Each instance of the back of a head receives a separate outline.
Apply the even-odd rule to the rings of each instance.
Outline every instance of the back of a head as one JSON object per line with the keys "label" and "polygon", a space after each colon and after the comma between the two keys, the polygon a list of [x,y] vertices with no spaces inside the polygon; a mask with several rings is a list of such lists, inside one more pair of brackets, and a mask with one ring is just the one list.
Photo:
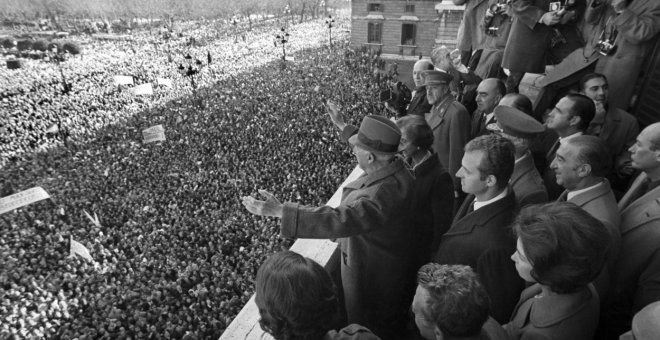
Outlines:
{"label": "back of a head", "polygon": [[334,325],[338,310],[338,301],[334,284],[330,276],[326,270],[314,261],[291,251],[284,251],[275,254],[268,258],[261,266],[258,271],[256,280],[255,299],[261,318],[259,322],[263,330],[278,340],[283,339],[290,340],[299,339],[304,340],[321,339]]}
{"label": "back of a head", "polygon": [[474,138],[465,145],[465,152],[473,152],[480,151],[484,153],[479,169],[483,177],[490,175],[494,175],[497,180],[497,186],[501,189],[507,186],[512,175],[515,164],[515,148],[512,142],[503,136],[496,134],[489,134]]}
{"label": "back of a head", "polygon": [[520,240],[526,257],[532,265],[531,275],[537,282],[547,286],[554,292],[560,294],[571,293],[582,288],[595,279],[602,269],[609,252],[610,236],[608,229],[598,220],[575,204],[568,202],[553,202],[551,203],[526,206],[520,212],[513,225],[514,232]]}
{"label": "back of a head", "polygon": [[573,116],[577,116],[581,118],[578,128],[580,131],[585,132],[588,128],[595,115],[596,110],[594,102],[588,97],[584,95],[575,93],[571,93],[564,96],[572,102],[571,113]]}
{"label": "back of a head", "polygon": [[429,125],[423,117],[416,115],[407,115],[397,120],[396,124],[402,132],[402,138],[406,138],[412,144],[424,150],[429,150],[433,143],[433,133]]}
{"label": "back of a head", "polygon": [[510,93],[505,95],[504,95],[500,102],[500,105],[510,106],[519,110],[533,117],[533,105],[531,101],[527,96],[517,93]]}
{"label": "back of a head", "polygon": [[445,71],[448,71],[451,67],[450,57],[451,51],[447,46],[442,45],[433,49],[431,53],[431,61],[435,68]]}
{"label": "back of a head", "polygon": [[490,309],[490,299],[485,289],[478,279],[471,267],[463,265],[443,265],[435,263],[429,263],[420,268],[417,276],[418,284],[429,293],[425,306],[425,313],[428,320],[433,321],[446,338],[475,336],[479,334],[484,324],[488,320]]}
{"label": "back of a head", "polygon": [[567,143],[576,147],[578,151],[577,158],[580,164],[589,164],[591,168],[591,175],[595,177],[604,177],[609,174],[612,166],[612,157],[605,142],[599,137],[588,135],[580,135],[567,140]]}

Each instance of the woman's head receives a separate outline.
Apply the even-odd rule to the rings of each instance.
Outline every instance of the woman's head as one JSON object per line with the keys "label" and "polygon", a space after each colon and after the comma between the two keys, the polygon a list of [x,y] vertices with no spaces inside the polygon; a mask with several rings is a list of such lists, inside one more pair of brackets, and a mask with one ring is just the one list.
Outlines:
{"label": "woman's head", "polygon": [[536,282],[549,287],[552,291],[560,294],[573,292],[593,281],[600,272],[608,255],[611,236],[607,228],[598,220],[582,209],[572,203],[562,202],[539,205],[534,205],[523,208],[514,223],[513,228],[518,238],[517,251],[511,256],[521,277],[527,281]]}
{"label": "woman's head", "polygon": [[415,115],[407,115],[397,120],[396,123],[402,134],[399,147],[399,151],[404,153],[404,157],[411,157],[417,150],[426,151],[430,149],[433,143],[433,132],[423,117]]}
{"label": "woman's head", "polygon": [[271,256],[262,264],[257,273],[255,301],[258,307],[261,318],[260,323],[263,330],[269,333],[277,340],[310,339],[320,339],[333,327],[338,309],[338,301],[334,284],[328,272],[318,264],[312,260],[290,251],[284,251]]}

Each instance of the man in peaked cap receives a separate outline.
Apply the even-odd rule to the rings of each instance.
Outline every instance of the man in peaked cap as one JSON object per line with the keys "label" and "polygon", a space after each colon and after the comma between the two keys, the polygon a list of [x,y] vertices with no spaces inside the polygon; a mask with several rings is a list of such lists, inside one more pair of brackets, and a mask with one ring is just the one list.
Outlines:
{"label": "man in peaked cap", "polygon": [[440,71],[425,71],[425,83],[427,87],[427,98],[432,107],[431,112],[425,115],[425,119],[433,131],[434,139],[433,148],[437,153],[443,166],[452,176],[453,182],[456,189],[457,204],[461,203],[463,195],[458,188],[461,188],[460,181],[456,176],[457,171],[461,168],[461,160],[463,156],[463,149],[469,140],[471,125],[471,120],[470,115],[466,109],[461,103],[457,102],[451,94],[449,85],[453,78],[450,74]]}
{"label": "man in peaked cap", "polygon": [[533,138],[545,131],[545,127],[529,115],[512,107],[504,106],[495,106],[494,113],[496,124],[489,126],[489,129],[498,130],[503,136],[511,141],[515,148],[515,163],[513,173],[511,177],[510,184],[515,194],[519,206],[523,207],[530,204],[536,204],[548,202],[548,195],[542,179],[534,164],[529,148],[530,143]]}
{"label": "man in peaked cap", "polygon": [[415,279],[406,275],[411,273],[410,249],[411,229],[407,226],[410,219],[409,207],[413,178],[402,162],[396,155],[401,134],[395,124],[382,116],[366,116],[358,129],[345,123],[336,105],[328,102],[328,112],[334,124],[342,130],[341,138],[351,144],[358,163],[364,174],[344,187],[341,203],[335,208],[327,206],[311,207],[289,202],[282,204],[271,194],[263,190],[259,191],[267,200],[261,201],[249,196],[243,198],[243,203],[250,212],[258,215],[281,217],[281,234],[285,237],[295,238],[338,239],[341,252],[341,272],[348,322],[365,326],[384,339],[397,339],[405,329],[406,312],[412,300],[403,294],[408,280]]}

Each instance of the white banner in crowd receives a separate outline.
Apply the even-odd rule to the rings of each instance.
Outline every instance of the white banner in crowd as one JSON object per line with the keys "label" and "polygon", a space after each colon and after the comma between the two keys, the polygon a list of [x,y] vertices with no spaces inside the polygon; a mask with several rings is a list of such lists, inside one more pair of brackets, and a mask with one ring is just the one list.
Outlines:
{"label": "white banner in crowd", "polygon": [[143,84],[133,87],[135,88],[130,89],[133,95],[153,95],[153,89],[151,83],[145,83],[147,84]]}
{"label": "white banner in crowd", "polygon": [[165,141],[166,139],[164,132],[164,129],[162,125],[156,125],[144,130],[143,131],[143,138],[145,143],[148,143],[158,141]]}
{"label": "white banner in crowd", "polygon": [[33,203],[41,200],[50,198],[50,196],[43,188],[39,187],[35,187],[12,195],[0,198],[0,215],[13,210]]}
{"label": "white banner in crowd", "polygon": [[73,256],[78,255],[82,257],[87,260],[94,262],[94,261],[89,251],[85,246],[80,243],[76,241],[71,237],[70,240],[70,256]]}
{"label": "white banner in crowd", "polygon": [[158,85],[167,87],[171,89],[173,86],[172,81],[169,79],[161,78],[157,78],[157,83]]}
{"label": "white banner in crowd", "polygon": [[133,77],[131,76],[114,76],[113,78],[115,87],[116,86],[123,85],[132,85],[134,84]]}

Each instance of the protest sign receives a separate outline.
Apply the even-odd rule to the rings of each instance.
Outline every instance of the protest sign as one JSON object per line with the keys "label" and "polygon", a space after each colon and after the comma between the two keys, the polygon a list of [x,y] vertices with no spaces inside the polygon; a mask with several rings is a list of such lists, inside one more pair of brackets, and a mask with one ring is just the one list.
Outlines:
{"label": "protest sign", "polygon": [[113,80],[115,86],[124,85],[132,85],[134,84],[132,76],[115,76],[114,75]]}
{"label": "protest sign", "polygon": [[157,78],[157,84],[160,86],[164,86],[169,88],[172,89],[173,87],[172,81],[169,79],[161,78]]}
{"label": "protest sign", "polygon": [[153,89],[150,83],[145,83],[147,84],[143,84],[133,87],[135,88],[130,89],[131,93],[136,96],[139,95],[153,95]]}
{"label": "protest sign", "polygon": [[145,143],[148,143],[158,141],[162,141],[166,140],[166,139],[162,125],[157,125],[144,130],[143,131],[143,138]]}
{"label": "protest sign", "polygon": [[13,210],[30,204],[44,199],[50,198],[49,194],[41,187],[35,187],[12,195],[0,198],[0,215]]}
{"label": "protest sign", "polygon": [[94,262],[94,261],[89,251],[85,246],[80,243],[76,241],[71,237],[70,240],[70,254],[71,256],[78,255],[82,257],[87,260]]}

